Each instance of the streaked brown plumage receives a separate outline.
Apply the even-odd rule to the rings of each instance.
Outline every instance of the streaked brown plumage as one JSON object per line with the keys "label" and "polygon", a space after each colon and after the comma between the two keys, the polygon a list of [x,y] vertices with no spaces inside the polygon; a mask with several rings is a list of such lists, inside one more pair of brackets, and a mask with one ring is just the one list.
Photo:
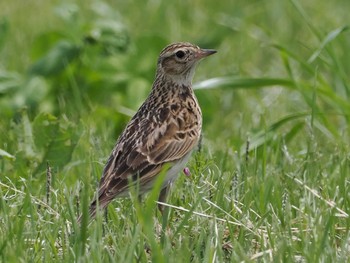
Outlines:
{"label": "streaked brown plumage", "polygon": [[151,189],[157,176],[161,171],[165,164],[169,165],[159,198],[160,201],[165,201],[169,186],[183,168],[188,160],[192,151],[197,144],[201,133],[202,123],[201,111],[191,85],[195,67],[198,61],[207,56],[217,52],[213,50],[206,50],[189,43],[180,42],[167,46],[160,54],[158,61],[156,76],[151,92],[148,97],[128,124],[120,136],[112,152],[104,169],[97,196],[90,206],[89,212],[91,217],[95,217],[98,201],[100,209],[104,209],[114,198],[128,196],[130,179],[139,183],[139,195]]}

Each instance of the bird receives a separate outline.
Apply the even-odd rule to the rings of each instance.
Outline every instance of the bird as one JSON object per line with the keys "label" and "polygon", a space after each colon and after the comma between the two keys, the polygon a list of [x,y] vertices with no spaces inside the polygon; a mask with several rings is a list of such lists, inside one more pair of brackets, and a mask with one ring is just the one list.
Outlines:
{"label": "bird", "polygon": [[[156,75],[149,95],[120,135],[104,168],[96,195],[89,207],[89,218],[93,220],[98,210],[104,210],[112,200],[118,197],[129,197],[131,182],[138,184],[138,194],[141,195],[151,190],[159,175],[166,169],[165,179],[162,183],[158,201],[158,208],[162,214],[165,207],[159,203],[165,203],[171,184],[185,167],[193,151],[198,144],[202,128],[202,112],[192,87],[192,82],[196,66],[200,60],[217,52],[212,49],[203,49],[193,44],[185,42],[177,42],[166,46],[160,53],[157,63]],[[79,222],[83,219],[81,214],[77,221]]]}

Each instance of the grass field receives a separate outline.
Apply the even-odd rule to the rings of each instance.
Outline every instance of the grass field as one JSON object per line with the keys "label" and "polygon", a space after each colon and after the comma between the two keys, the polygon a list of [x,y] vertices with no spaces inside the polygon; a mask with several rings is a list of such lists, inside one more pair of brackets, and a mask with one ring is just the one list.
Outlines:
{"label": "grass field", "polygon": [[[349,17],[350,1],[299,0],[211,1],[103,1],[13,0],[0,3],[0,262],[313,262],[350,262],[350,133],[350,52]],[[197,69],[194,84],[203,113],[204,123],[201,150],[194,155],[189,164],[191,176],[180,175],[168,200],[168,213],[163,218],[156,210],[157,189],[148,194],[141,203],[136,198],[115,200],[110,206],[106,215],[101,215],[88,226],[86,220],[79,227],[76,222],[77,215],[87,209],[89,201],[94,195],[105,162],[120,132],[148,94],[154,77],[157,57],[163,46],[175,41],[193,42],[204,48],[214,48],[219,52],[205,60]]]}

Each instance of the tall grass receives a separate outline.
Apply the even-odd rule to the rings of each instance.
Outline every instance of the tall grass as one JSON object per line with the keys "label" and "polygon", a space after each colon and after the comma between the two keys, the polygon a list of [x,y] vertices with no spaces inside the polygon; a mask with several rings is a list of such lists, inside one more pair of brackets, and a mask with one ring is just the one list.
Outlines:
{"label": "tall grass", "polygon": [[[264,262],[349,262],[349,114],[349,60],[348,1],[329,2],[325,1],[220,1],[183,2],[157,1],[81,1],[61,2],[36,0],[25,4],[15,1],[0,3],[0,257],[3,262],[35,262],[39,261],[66,262],[225,262],[259,261]],[[194,155],[189,164],[191,176],[179,176],[167,204],[168,210],[163,217],[156,211],[157,187],[140,202],[136,198],[117,200],[111,204],[106,215],[101,214],[89,225],[86,219],[80,227],[76,222],[77,215],[85,211],[96,190],[103,166],[120,132],[147,95],[153,80],[157,56],[162,47],[170,42],[183,40],[220,51],[198,67],[194,86],[203,111],[204,123],[202,149]]]}

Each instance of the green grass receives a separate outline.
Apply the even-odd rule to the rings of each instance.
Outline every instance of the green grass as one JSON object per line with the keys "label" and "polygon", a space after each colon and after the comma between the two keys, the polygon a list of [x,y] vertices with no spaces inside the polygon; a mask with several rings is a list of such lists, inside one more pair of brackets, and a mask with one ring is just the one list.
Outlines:
{"label": "green grass", "polygon": [[[349,1],[242,1],[215,1],[47,1],[0,1],[0,262],[9,262],[295,262],[350,262],[350,186],[349,182],[350,162],[349,126],[350,122],[350,67],[348,19]],[[148,94],[154,75],[158,53],[168,43],[179,40],[193,42],[205,48],[215,48],[219,52],[199,65],[195,78],[195,88],[204,116],[202,151],[195,154],[189,164],[191,176],[180,176],[173,188],[168,203],[168,214],[163,217],[156,210],[157,189],[147,195],[140,204],[136,198],[115,200],[109,207],[106,219],[103,214],[90,224],[77,225],[76,218],[87,206],[94,194],[105,162],[119,133]],[[52,170],[49,191],[47,185],[47,164]]]}

